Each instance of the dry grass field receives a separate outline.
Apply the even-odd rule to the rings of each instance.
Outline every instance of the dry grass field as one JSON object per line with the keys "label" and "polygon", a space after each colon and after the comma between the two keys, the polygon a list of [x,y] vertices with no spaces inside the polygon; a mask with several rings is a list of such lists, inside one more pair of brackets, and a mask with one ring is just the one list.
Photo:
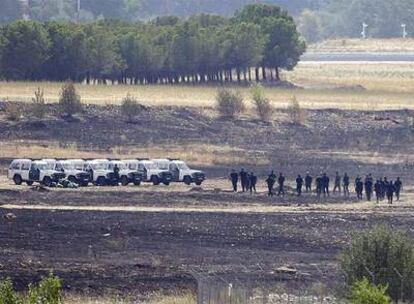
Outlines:
{"label": "dry grass field", "polygon": [[[92,297],[82,296],[68,295],[65,299],[65,304],[120,304],[135,303],[134,299],[128,300],[111,296],[103,297]],[[194,295],[189,293],[190,294],[167,295],[163,295],[157,294],[152,296],[147,300],[139,301],[139,303],[146,304],[196,304],[196,299]]]}
{"label": "dry grass field", "polygon": [[308,45],[308,52],[414,52],[414,39],[404,39],[401,38],[397,39],[337,39],[327,40],[316,44]]}
{"label": "dry grass field", "polygon": [[[414,64],[410,63],[304,63],[299,64],[293,72],[283,72],[283,78],[305,89],[266,88],[265,93],[275,106],[283,109],[294,95],[304,108],[326,108],[355,109],[359,110],[372,109],[373,104],[377,110],[409,108],[413,108],[412,96],[414,92]],[[114,85],[80,85],[76,85],[84,103],[105,105],[110,104],[119,104],[123,98],[129,93],[136,97],[144,104],[152,106],[172,106],[176,105],[187,106],[213,106],[218,87],[212,86],[166,86],[162,85],[142,86]],[[58,101],[61,83],[40,82],[0,82],[0,99],[4,99],[30,102],[36,89],[40,87],[44,89],[46,101],[50,103]],[[241,88],[242,93],[250,105],[250,94],[248,88]]]}

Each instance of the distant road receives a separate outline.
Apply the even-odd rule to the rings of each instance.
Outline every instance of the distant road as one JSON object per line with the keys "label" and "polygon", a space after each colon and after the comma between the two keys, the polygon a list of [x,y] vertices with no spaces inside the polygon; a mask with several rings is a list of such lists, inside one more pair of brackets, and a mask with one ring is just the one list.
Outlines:
{"label": "distant road", "polygon": [[356,62],[360,61],[367,62],[414,62],[414,53],[377,53],[355,52],[351,53],[306,53],[302,56],[301,60],[304,62]]}

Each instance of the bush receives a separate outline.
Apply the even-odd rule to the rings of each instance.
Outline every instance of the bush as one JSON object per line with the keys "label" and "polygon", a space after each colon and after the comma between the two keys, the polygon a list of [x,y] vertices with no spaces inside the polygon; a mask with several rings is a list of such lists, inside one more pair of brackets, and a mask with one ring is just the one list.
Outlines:
{"label": "bush", "polygon": [[377,285],[388,286],[388,294],[393,300],[397,301],[403,298],[410,301],[414,300],[414,250],[412,240],[400,233],[396,232],[384,227],[377,227],[365,232],[358,232],[353,234],[350,246],[343,252],[340,261],[342,269],[346,275],[347,283],[351,286],[357,282],[367,277]]}
{"label": "bush", "polygon": [[273,113],[274,110],[269,100],[264,96],[263,89],[260,85],[254,85],[251,90],[252,98],[256,108],[257,113],[261,120],[265,122],[269,122],[271,120]]}
{"label": "bush", "polygon": [[17,103],[13,102],[6,102],[5,107],[6,118],[11,121],[19,121],[22,115],[22,112],[19,105]]}
{"label": "bush", "polygon": [[82,109],[81,99],[79,95],[76,91],[76,89],[73,83],[74,82],[68,82],[62,86],[59,102],[61,112],[69,116],[70,117],[75,114],[81,111]]}
{"label": "bush", "polygon": [[39,119],[45,118],[44,117],[46,113],[46,108],[45,104],[44,93],[43,89],[38,88],[35,92],[35,97],[33,98],[32,99],[33,106],[32,111],[33,116]]}
{"label": "bush", "polygon": [[127,117],[129,122],[132,122],[134,117],[135,117],[141,112],[143,107],[142,107],[134,97],[128,94],[122,101],[121,106],[121,111],[123,115]]}
{"label": "bush", "polygon": [[386,304],[390,303],[390,299],[386,293],[387,287],[371,285],[366,278],[362,280],[355,282],[352,287],[351,296],[351,300],[352,304]]}
{"label": "bush", "polygon": [[6,279],[6,280],[0,282],[0,304],[21,304],[22,302],[20,298],[16,293],[13,287],[12,281],[10,279]]}
{"label": "bush", "polygon": [[246,108],[241,93],[237,91],[233,91],[226,89],[222,89],[218,91],[216,99],[217,103],[217,109],[221,116],[234,119],[238,115],[244,112]]}
{"label": "bush", "polygon": [[296,96],[293,96],[288,107],[288,112],[291,122],[295,124],[303,124],[305,119],[304,114],[299,102],[296,98]]}
{"label": "bush", "polygon": [[57,277],[50,273],[48,277],[42,279],[37,286],[33,285],[29,285],[28,304],[59,304],[63,303],[62,290],[62,285],[61,280]]}

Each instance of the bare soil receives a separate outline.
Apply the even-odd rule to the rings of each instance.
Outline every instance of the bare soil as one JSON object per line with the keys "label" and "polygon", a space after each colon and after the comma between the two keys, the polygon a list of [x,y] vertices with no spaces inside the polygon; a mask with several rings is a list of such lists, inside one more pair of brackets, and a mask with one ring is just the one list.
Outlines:
{"label": "bare soil", "polygon": [[[108,151],[115,146],[172,144],[202,144],[226,145],[247,151],[246,158],[237,163],[203,166],[210,180],[200,189],[176,185],[169,187],[119,187],[37,191],[25,186],[13,186],[4,176],[0,178],[0,277],[11,276],[20,289],[53,269],[64,281],[65,288],[70,291],[84,291],[96,294],[111,292],[144,294],[156,290],[197,289],[197,278],[204,274],[254,274],[272,282],[282,279],[296,285],[299,280],[303,286],[321,281],[331,287],[343,281],[338,267],[337,256],[346,245],[351,233],[379,224],[386,224],[414,236],[411,228],[414,223],[413,191],[411,177],[414,166],[413,111],[370,112],[331,110],[306,110],[303,125],[290,124],[287,111],[277,110],[273,123],[261,123],[250,114],[234,121],[218,118],[211,108],[156,107],[145,109],[137,118],[137,123],[127,123],[115,106],[87,106],[80,115],[69,121],[59,117],[56,106],[50,105],[50,115],[40,123],[26,117],[17,122],[7,121],[3,112],[4,104],[0,104],[0,142],[50,141],[68,145],[75,143],[78,148]],[[402,177],[405,185],[403,200],[390,207],[381,202],[380,206],[336,196],[317,201],[314,195],[308,194],[301,198],[294,197],[292,180],[299,173],[304,174],[308,169],[315,175],[324,170],[332,176],[335,171],[347,172],[353,177],[371,172],[376,176]],[[231,167],[252,167],[260,174],[259,195],[231,194],[227,175]],[[289,180],[289,194],[283,198],[267,198],[263,180],[270,167],[285,172]],[[291,275],[282,274],[276,269],[287,266],[295,268],[297,272]],[[0,159],[0,167],[4,173],[13,155]],[[257,154],[269,160],[267,164],[255,164]],[[23,112],[28,113],[28,105],[22,105]]]}

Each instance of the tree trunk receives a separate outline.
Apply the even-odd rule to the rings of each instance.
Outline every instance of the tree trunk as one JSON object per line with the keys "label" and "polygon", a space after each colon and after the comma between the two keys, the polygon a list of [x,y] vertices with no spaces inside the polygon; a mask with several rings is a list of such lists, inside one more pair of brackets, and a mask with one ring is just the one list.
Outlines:
{"label": "tree trunk", "polygon": [[279,68],[277,67],[275,68],[276,76],[276,80],[279,81],[280,81],[280,77]]}
{"label": "tree trunk", "polygon": [[262,70],[262,77],[265,82],[267,79],[266,73],[266,69],[263,65]]}
{"label": "tree trunk", "polygon": [[260,80],[259,72],[259,68],[257,66],[255,69],[255,76],[256,82],[259,82]]}

